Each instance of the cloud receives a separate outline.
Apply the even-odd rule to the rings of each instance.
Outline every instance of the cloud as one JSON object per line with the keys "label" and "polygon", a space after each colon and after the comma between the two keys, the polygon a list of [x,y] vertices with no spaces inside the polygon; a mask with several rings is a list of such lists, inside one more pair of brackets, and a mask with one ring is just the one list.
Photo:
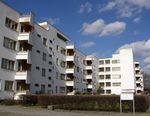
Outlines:
{"label": "cloud", "polygon": [[47,21],[51,24],[54,25],[59,23],[60,22],[60,18],[49,18],[43,17],[42,20]]}
{"label": "cloud", "polygon": [[87,42],[82,44],[79,46],[86,48],[91,47],[95,45],[95,42],[91,41],[89,41]]}
{"label": "cloud", "polygon": [[143,70],[148,71],[149,70],[150,72],[150,39],[143,41],[139,41],[128,44],[126,44],[120,47],[117,51],[119,51],[121,49],[128,48],[132,48],[133,50],[134,55],[135,59],[140,59],[140,61],[143,65]]}
{"label": "cloud", "polygon": [[115,22],[105,25],[105,26],[100,35],[101,36],[115,35],[121,34],[126,28],[126,23],[122,22],[117,22],[119,21]]}
{"label": "cloud", "polygon": [[140,22],[141,18],[139,17],[137,17],[133,19],[133,22],[136,23]]}
{"label": "cloud", "polygon": [[90,13],[92,10],[92,4],[88,2],[86,2],[86,3],[81,5],[79,11],[78,12],[82,14],[83,13]]}
{"label": "cloud", "polygon": [[90,24],[91,23],[84,23],[81,30],[84,35],[97,35],[101,37],[103,36],[116,35],[121,34],[126,28],[126,23],[117,21],[115,22],[113,22],[108,24],[107,25],[103,19],[97,19],[97,20]]}
{"label": "cloud", "polygon": [[144,9],[150,9],[150,0],[112,0],[109,2],[101,8],[100,6],[99,10],[100,14],[102,12],[111,10],[115,9],[116,10],[118,15],[121,17],[130,17],[134,15],[132,14],[136,14],[139,13]]}

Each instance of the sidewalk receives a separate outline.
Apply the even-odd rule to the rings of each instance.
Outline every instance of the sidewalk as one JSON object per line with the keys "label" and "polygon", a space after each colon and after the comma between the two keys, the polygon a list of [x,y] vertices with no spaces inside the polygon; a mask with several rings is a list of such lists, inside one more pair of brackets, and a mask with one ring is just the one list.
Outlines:
{"label": "sidewalk", "polygon": [[[133,114],[131,113],[121,113],[123,114],[112,112],[107,112],[91,111],[61,111],[57,110],[52,111],[50,110],[44,109],[37,107],[31,107],[15,106],[4,106],[0,105],[0,116],[133,116]],[[150,114],[148,113],[137,113],[134,115],[139,116],[150,116]]]}

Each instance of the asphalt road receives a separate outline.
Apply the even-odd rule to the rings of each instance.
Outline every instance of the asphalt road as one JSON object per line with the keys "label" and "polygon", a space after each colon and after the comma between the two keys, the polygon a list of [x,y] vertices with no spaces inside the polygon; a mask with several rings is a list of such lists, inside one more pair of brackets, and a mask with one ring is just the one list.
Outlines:
{"label": "asphalt road", "polygon": [[[31,107],[15,106],[6,106],[0,105],[0,116],[133,116],[133,114],[131,113],[121,113],[123,114],[112,112],[106,112],[90,111],[66,111],[56,110],[52,111],[50,110],[44,109],[37,107]],[[150,116],[150,114],[148,113],[136,113],[135,116]]]}

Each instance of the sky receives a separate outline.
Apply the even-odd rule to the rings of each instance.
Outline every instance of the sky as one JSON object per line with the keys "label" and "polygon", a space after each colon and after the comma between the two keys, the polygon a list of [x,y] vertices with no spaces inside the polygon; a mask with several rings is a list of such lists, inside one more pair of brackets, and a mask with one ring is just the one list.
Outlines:
{"label": "sky", "polygon": [[28,13],[31,11],[36,14],[36,21],[39,22],[48,21],[68,36],[72,42],[76,45],[79,50],[88,55],[95,55],[99,58],[103,58],[110,57],[120,49],[125,48],[132,48],[134,53],[135,60],[140,61],[142,69],[145,71],[150,72],[150,0],[2,0],[6,3],[18,11],[22,13]]}

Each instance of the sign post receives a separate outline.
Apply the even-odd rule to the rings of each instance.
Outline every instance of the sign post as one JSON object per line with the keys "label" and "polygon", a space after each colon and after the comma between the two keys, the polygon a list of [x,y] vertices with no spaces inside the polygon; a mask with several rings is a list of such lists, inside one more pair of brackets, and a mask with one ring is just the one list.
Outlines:
{"label": "sign post", "polygon": [[122,101],[133,101],[133,115],[135,115],[135,106],[134,95],[134,91],[128,90],[127,91],[123,91],[120,96],[120,113],[122,113]]}

